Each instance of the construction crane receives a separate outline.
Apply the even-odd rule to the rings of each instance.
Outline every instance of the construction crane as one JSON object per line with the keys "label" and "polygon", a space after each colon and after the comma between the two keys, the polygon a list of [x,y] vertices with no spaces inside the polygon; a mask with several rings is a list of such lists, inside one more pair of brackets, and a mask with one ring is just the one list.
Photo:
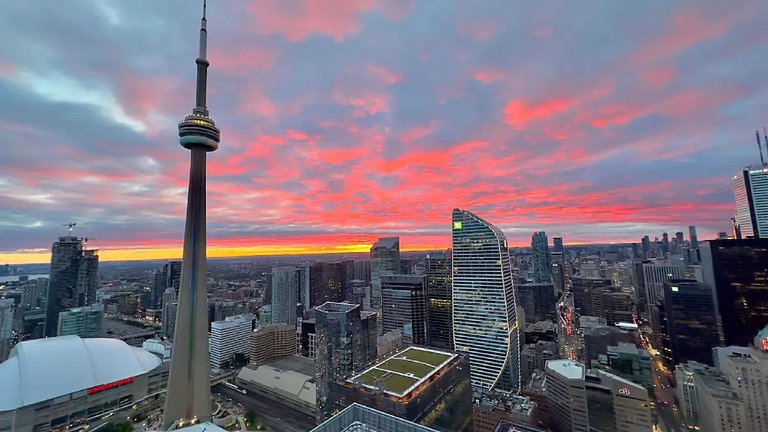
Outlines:
{"label": "construction crane", "polygon": [[69,231],[69,237],[70,235],[71,237],[73,228],[78,224],[74,222],[70,222],[67,224],[63,224],[60,226],[67,226]]}

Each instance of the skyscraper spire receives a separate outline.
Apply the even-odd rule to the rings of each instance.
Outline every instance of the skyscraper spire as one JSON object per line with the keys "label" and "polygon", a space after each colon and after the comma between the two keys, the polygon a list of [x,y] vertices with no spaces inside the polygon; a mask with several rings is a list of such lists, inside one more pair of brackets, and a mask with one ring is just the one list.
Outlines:
{"label": "skyscraper spire", "polygon": [[196,104],[192,111],[178,126],[181,145],[191,151],[191,159],[181,278],[174,335],[174,345],[163,422],[166,427],[179,427],[211,420],[211,401],[209,376],[210,370],[207,331],[207,311],[206,276],[207,268],[206,245],[206,153],[217,149],[220,139],[220,132],[207,110],[206,99],[207,70],[209,63],[206,58],[207,36],[206,5],[204,1],[200,32],[199,55],[197,59]]}

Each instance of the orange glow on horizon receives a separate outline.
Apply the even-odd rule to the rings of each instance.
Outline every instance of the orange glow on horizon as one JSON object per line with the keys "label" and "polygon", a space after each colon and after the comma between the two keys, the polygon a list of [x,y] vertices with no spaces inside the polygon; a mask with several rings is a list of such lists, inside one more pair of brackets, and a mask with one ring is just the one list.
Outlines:
{"label": "orange glow on horizon", "polygon": [[[266,256],[297,255],[339,254],[350,253],[369,253],[372,244],[348,244],[346,245],[312,246],[275,246],[238,246],[232,247],[210,246],[206,249],[208,258],[232,258]],[[177,260],[182,258],[182,247],[160,247],[158,248],[115,249],[102,249],[98,251],[99,260],[103,262],[157,260]],[[0,253],[0,265],[45,264],[50,263],[51,252],[18,252],[14,253]],[[401,248],[402,252],[415,252],[446,249],[449,246],[423,245]]]}

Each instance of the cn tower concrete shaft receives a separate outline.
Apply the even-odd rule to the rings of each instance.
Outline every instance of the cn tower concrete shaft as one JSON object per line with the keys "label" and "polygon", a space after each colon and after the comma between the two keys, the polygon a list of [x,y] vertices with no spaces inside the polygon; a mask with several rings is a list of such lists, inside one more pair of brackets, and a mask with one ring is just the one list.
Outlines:
{"label": "cn tower concrete shaft", "polygon": [[206,104],[206,87],[208,62],[206,58],[207,34],[204,2],[204,9],[200,32],[200,55],[196,60],[197,70],[196,107],[178,126],[181,145],[191,151],[191,158],[181,277],[179,292],[170,372],[163,421],[166,428],[177,428],[211,420],[210,367],[208,343],[206,227],[206,153],[217,149],[220,139],[220,133],[213,120],[209,115]]}
{"label": "cn tower concrete shaft", "polygon": [[164,423],[169,426],[180,419],[181,425],[209,421],[211,417],[210,368],[208,345],[206,272],[207,268],[206,245],[206,150],[201,146],[191,149],[191,162],[181,278],[169,381],[164,416]]}

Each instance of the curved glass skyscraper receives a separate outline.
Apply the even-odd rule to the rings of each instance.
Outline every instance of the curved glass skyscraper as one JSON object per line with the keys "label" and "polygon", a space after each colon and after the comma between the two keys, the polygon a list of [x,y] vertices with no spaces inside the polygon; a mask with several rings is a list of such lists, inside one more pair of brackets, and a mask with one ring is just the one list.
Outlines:
{"label": "curved glass skyscraper", "polygon": [[469,353],[472,384],[477,389],[498,388],[508,390],[519,388],[520,376],[519,332],[514,291],[512,284],[511,267],[506,238],[500,230],[469,211],[454,209],[452,213],[453,280],[452,284],[453,304],[453,327],[455,350]]}

